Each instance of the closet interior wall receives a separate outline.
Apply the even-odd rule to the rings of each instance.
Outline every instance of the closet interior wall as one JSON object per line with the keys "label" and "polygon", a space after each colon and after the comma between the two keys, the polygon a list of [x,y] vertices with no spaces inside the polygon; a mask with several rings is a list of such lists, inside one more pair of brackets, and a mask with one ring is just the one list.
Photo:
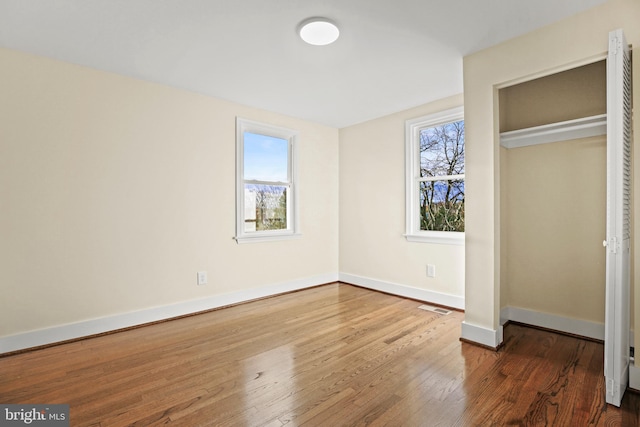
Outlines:
{"label": "closet interior wall", "polygon": [[[606,204],[606,135],[507,149],[500,148],[501,176],[501,309],[514,308],[596,323],[604,325],[605,297],[605,251],[601,243],[605,238]],[[606,62],[600,61],[587,65],[501,89],[499,93],[500,117],[500,133],[598,115],[606,113]]]}

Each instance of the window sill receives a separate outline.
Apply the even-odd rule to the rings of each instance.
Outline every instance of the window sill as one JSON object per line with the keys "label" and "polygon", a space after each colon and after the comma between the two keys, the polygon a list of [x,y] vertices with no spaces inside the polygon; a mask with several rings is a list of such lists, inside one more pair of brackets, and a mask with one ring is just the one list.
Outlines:
{"label": "window sill", "polygon": [[263,235],[234,237],[234,239],[238,244],[253,243],[269,242],[273,241],[292,240],[298,239],[302,237],[302,234],[298,233],[291,233],[289,234]]}
{"label": "window sill", "polygon": [[409,242],[432,243],[436,244],[459,245],[465,245],[465,234],[462,232],[445,232],[433,231],[431,232],[426,232],[418,234],[406,234],[404,235]]}

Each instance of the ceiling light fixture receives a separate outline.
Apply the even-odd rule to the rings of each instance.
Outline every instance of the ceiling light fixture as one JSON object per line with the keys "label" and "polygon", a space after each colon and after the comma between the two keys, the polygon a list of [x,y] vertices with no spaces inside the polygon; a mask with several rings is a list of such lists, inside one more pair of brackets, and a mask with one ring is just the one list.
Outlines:
{"label": "ceiling light fixture", "polygon": [[334,23],[327,19],[318,17],[314,18],[310,18],[302,22],[299,27],[299,36],[307,43],[313,45],[322,46],[330,44],[336,41],[339,36],[339,29]]}

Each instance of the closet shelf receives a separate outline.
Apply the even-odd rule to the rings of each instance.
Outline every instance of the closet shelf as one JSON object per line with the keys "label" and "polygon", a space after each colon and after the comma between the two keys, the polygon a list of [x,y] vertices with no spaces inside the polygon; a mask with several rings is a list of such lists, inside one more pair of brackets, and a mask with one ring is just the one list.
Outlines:
{"label": "closet shelf", "polygon": [[508,149],[569,140],[574,139],[602,135],[606,135],[607,123],[606,114],[603,114],[572,120],[533,127],[500,133],[500,144]]}

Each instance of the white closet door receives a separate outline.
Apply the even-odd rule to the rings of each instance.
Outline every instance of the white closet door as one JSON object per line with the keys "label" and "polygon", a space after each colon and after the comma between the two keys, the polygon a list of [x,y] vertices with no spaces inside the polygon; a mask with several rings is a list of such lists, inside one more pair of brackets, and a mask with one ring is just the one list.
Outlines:
{"label": "white closet door", "polygon": [[629,48],[621,29],[609,33],[609,52],[607,60],[607,177],[606,274],[605,354],[606,402],[619,407],[628,383],[629,367],[629,333],[630,327],[629,314],[631,211],[630,199],[631,185],[631,64]]}

